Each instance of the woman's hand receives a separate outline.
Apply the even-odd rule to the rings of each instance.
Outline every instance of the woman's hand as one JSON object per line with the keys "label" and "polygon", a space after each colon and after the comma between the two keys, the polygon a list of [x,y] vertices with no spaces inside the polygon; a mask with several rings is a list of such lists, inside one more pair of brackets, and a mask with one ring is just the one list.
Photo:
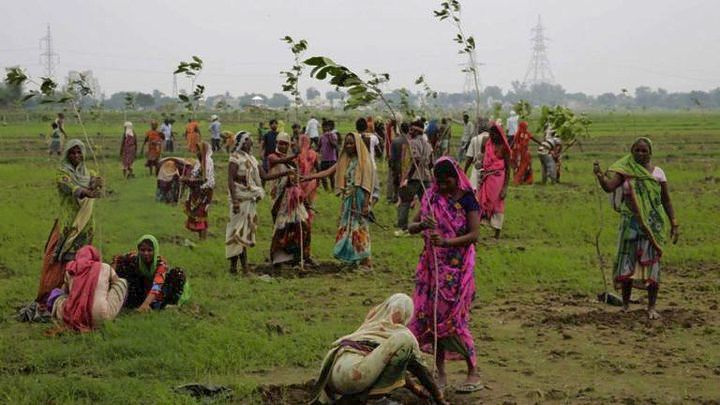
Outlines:
{"label": "woman's hand", "polygon": [[593,164],[593,173],[597,176],[603,175],[598,161],[595,161]]}
{"label": "woman's hand", "polygon": [[104,185],[104,181],[103,177],[95,176],[91,178],[90,184],[90,188],[93,189],[98,189],[103,187]]}
{"label": "woman's hand", "polygon": [[507,193],[507,187],[503,187],[502,191],[501,189],[500,198],[501,200],[505,200]]}
{"label": "woman's hand", "polygon": [[435,229],[435,228],[437,224],[433,217],[427,217],[429,218],[425,218],[420,224],[421,230],[430,230]]}
{"label": "woman's hand", "polygon": [[675,244],[678,242],[679,236],[679,225],[675,223],[673,224],[672,224],[670,232],[671,239],[673,244]]}
{"label": "woman's hand", "polygon": [[142,313],[149,312],[151,309],[149,304],[144,303],[137,309],[137,313],[138,312]]}
{"label": "woman's hand", "polygon": [[434,246],[443,247],[447,247],[448,243],[447,240],[442,237],[439,233],[435,232],[434,232],[430,235],[431,241],[431,242]]}
{"label": "woman's hand", "polygon": [[364,204],[362,208],[361,215],[364,217],[368,217],[370,212],[369,205],[370,204]]}

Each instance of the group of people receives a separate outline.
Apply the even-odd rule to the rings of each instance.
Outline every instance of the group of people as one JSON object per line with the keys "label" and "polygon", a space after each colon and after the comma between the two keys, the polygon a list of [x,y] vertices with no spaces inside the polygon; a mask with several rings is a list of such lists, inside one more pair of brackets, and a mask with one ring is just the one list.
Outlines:
{"label": "group of people", "polygon": [[[368,270],[372,268],[370,234],[373,205],[380,199],[376,157],[386,153],[389,167],[388,202],[398,202],[398,224],[407,235],[421,235],[424,243],[416,269],[413,295],[395,294],[369,312],[358,330],[335,341],[322,363],[315,400],[321,403],[386,394],[403,385],[417,394],[445,404],[443,389],[447,384],[446,360],[464,360],[468,371],[457,391],[472,392],[482,388],[469,320],[475,293],[475,245],[483,223],[489,223],[499,237],[509,182],[529,185],[533,180],[528,142],[537,141],[553,160],[559,144],[550,130],[542,142],[533,138],[525,121],[508,122],[509,137],[498,120],[474,127],[464,115],[465,129],[458,156],[465,156],[464,166],[449,155],[449,119],[437,125],[418,120],[385,126],[382,140],[372,126],[373,119],[359,118],[353,131],[340,136],[329,119],[317,124],[323,133],[311,138],[308,129],[294,124],[292,136],[282,131],[274,119],[261,139],[261,160],[253,155],[253,136],[244,130],[234,134],[228,162],[229,221],[226,227],[225,249],[231,272],[248,272],[247,249],[257,245],[258,202],[269,193],[273,228],[269,259],[273,265],[313,265],[311,248],[314,201],[322,180],[327,180],[339,198],[340,211],[333,257]],[[114,317],[125,307],[145,311],[185,302],[190,294],[184,270],[170,267],[159,253],[159,242],[152,234],[139,237],[135,251],[114,257],[111,266],[103,262],[99,251],[92,244],[95,231],[92,216],[94,201],[102,196],[103,180],[84,165],[85,147],[80,140],[67,141],[57,181],[63,215],[55,224],[46,245],[41,282],[36,301],[68,328],[87,331]],[[650,139],[640,138],[633,143],[630,154],[616,162],[604,174],[596,161],[594,172],[602,190],[617,194],[613,201],[622,218],[614,281],[622,293],[623,311],[629,308],[632,287],[648,289],[648,317],[659,318],[656,305],[660,276],[660,264],[668,221],[672,243],[678,241],[678,227],[664,171],[650,162],[653,149]],[[187,228],[205,237],[208,226],[207,216],[215,185],[213,153],[219,146],[198,140],[194,145],[194,158],[168,157],[157,161],[158,200],[177,204],[181,186],[191,189],[185,206]],[[420,351],[433,354],[438,374],[436,379],[421,360]],[[543,174],[557,181],[557,168],[547,162]],[[410,221],[410,209],[415,200],[420,206]],[[148,133],[146,142],[158,142],[156,135]],[[126,136],[133,126],[125,124]]]}
{"label": "group of people", "polygon": [[[81,140],[71,139],[65,145],[56,181],[60,200],[60,216],[55,220],[45,247],[40,283],[34,303],[29,306],[35,314],[48,314],[63,328],[84,332],[96,329],[105,321],[114,319],[123,308],[136,308],[140,311],[163,308],[168,305],[175,305],[188,301],[190,292],[184,271],[179,268],[168,269],[166,262],[159,254],[159,243],[153,235],[143,235],[136,244],[137,251],[114,257],[112,266],[102,260],[101,252],[93,245],[96,232],[93,216],[95,200],[103,196],[104,179],[85,165],[86,147]],[[29,308],[25,308],[20,312],[26,320],[34,320],[35,316],[28,316]]]}

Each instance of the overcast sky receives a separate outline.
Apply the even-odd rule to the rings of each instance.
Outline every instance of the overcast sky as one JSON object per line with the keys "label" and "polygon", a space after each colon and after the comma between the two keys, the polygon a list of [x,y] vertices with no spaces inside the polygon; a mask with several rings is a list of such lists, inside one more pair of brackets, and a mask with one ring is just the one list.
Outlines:
{"label": "overcast sky", "polygon": [[[286,34],[309,41],[307,56],[325,55],[358,71],[367,69],[391,73],[391,88],[407,87],[419,91],[412,81],[422,73],[432,88],[444,91],[462,91],[465,81],[458,65],[464,62],[453,41],[454,26],[434,19],[430,10],[438,7],[439,1],[415,0],[257,0],[139,0],[131,1],[109,0],[1,0],[4,18],[0,28],[0,67],[22,64],[33,76],[44,73],[39,61],[39,42],[49,22],[59,60],[57,71],[63,78],[68,70],[93,70],[106,96],[119,90],[171,92],[174,66],[193,55],[201,56],[206,65],[199,82],[206,85],[209,96],[227,91],[234,95],[255,91],[268,94],[280,91],[280,70],[289,68],[293,59],[286,44],[278,40]],[[547,54],[557,82],[570,90],[596,94],[644,85],[675,91],[704,90],[720,87],[720,0],[463,0],[463,18],[467,31],[476,38],[482,84],[510,88],[511,81],[524,79],[531,53],[531,29],[541,14],[549,41]],[[304,78],[300,85],[329,89],[313,79]]]}

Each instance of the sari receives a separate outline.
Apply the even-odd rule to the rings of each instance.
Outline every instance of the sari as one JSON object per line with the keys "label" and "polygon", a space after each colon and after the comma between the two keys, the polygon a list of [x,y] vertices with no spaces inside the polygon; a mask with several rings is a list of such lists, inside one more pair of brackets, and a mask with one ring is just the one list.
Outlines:
{"label": "sari", "polygon": [[[286,157],[278,149],[268,157],[270,168],[270,174],[274,174],[287,171],[293,171],[289,175],[281,177],[274,181],[271,191],[273,202],[271,209],[274,224],[274,228],[270,250],[271,264],[297,263],[310,257],[310,241],[311,235],[309,225],[309,216],[304,203],[304,194],[296,176],[295,168],[287,163],[275,163],[274,160]],[[290,143],[289,137],[284,133],[280,133],[277,138],[278,142],[285,142]]]}
{"label": "sari", "polygon": [[512,146],[511,163],[515,173],[513,179],[513,185],[520,185],[525,184],[529,185],[533,183],[533,172],[531,163],[532,159],[529,148],[529,143],[532,136],[528,129],[528,123],[525,121],[521,121],[517,132],[514,137],[514,141]]}
{"label": "sari", "polygon": [[171,204],[178,203],[181,192],[181,178],[189,176],[192,169],[196,163],[196,159],[188,158],[169,157],[160,160],[157,178],[156,201]]}
{"label": "sari", "polygon": [[196,232],[200,232],[208,229],[208,214],[213,195],[213,189],[215,184],[214,175],[214,165],[212,157],[212,150],[210,146],[207,142],[201,142],[198,147],[201,157],[200,161],[196,163],[192,171],[191,176],[190,191],[188,198],[185,203],[185,214],[187,215],[186,228],[191,231]]}
{"label": "sari", "polygon": [[121,310],[127,294],[127,281],[118,277],[111,266],[102,262],[100,254],[91,244],[79,249],[75,260],[68,263],[65,290],[54,290],[50,297],[48,305],[51,309],[53,317],[71,329],[82,332],[88,332],[100,326],[103,321],[114,319]]}
{"label": "sari", "polygon": [[[298,157],[298,168],[300,176],[306,176],[312,174],[315,170],[318,163],[318,155],[311,147],[311,143],[310,139],[307,135],[303,134],[299,138],[299,147],[300,151]],[[306,204],[312,205],[316,197],[316,192],[319,185],[317,180],[313,180],[301,183],[301,188],[302,188]],[[312,212],[310,212],[310,221],[312,221]]]}
{"label": "sari", "polygon": [[80,147],[83,156],[85,156],[85,146],[79,139],[72,139],[66,143],[63,154],[63,159],[56,178],[60,200],[60,216],[56,219],[46,242],[39,290],[35,301],[44,304],[50,291],[61,286],[63,282],[65,263],[74,260],[76,251],[83,246],[92,243],[94,232],[93,210],[94,206],[94,199],[78,197],[81,190],[90,187],[92,178],[95,173],[87,168],[83,160],[76,167],[71,164],[68,158],[69,151],[76,146]]}
{"label": "sari", "polygon": [[[613,164],[608,170],[622,175],[625,181],[622,186],[623,196],[623,202],[620,208],[621,219],[619,229],[618,249],[614,265],[614,279],[616,288],[620,288],[623,281],[632,280],[633,287],[644,289],[651,285],[657,285],[660,280],[660,267],[659,262],[663,252],[663,245],[666,241],[667,221],[662,202],[660,180],[644,167],[635,161],[632,155],[628,154]],[[650,145],[650,140],[646,138],[641,138]]]}
{"label": "sari", "polygon": [[146,133],[146,135],[148,142],[148,149],[146,157],[147,158],[146,165],[148,167],[152,166],[153,168],[157,163],[157,162],[160,157],[162,149],[163,139],[163,135],[155,130],[151,130]]}
{"label": "sari", "polygon": [[333,343],[322,364],[320,375],[316,384],[314,398],[311,403],[332,403],[340,399],[346,394],[350,395],[366,391],[370,395],[379,395],[386,394],[405,385],[405,374],[410,362],[417,362],[421,364],[421,355],[417,341],[406,325],[413,315],[413,304],[411,298],[404,294],[394,294],[368,313],[362,325],[354,332],[338,339]]}
{"label": "sari", "polygon": [[187,147],[189,152],[193,153],[197,153],[200,140],[199,125],[197,121],[193,120],[186,125],[185,133],[187,142]]}
{"label": "sari", "polygon": [[134,161],[137,153],[137,140],[134,133],[132,125],[130,122],[126,122],[121,147],[121,156],[123,169],[127,170],[131,170]]}
{"label": "sari", "polygon": [[[434,321],[435,307],[436,282],[438,286],[437,297],[437,333],[438,345],[449,353],[445,357],[452,360],[465,359],[474,366],[477,362],[473,339],[469,327],[470,312],[475,295],[474,269],[475,263],[475,244],[459,247],[443,247],[433,246],[430,237],[430,232],[424,232],[424,248],[416,269],[416,284],[413,296],[415,311],[410,327],[424,352],[433,353],[436,326]],[[463,199],[469,201],[466,205],[440,193],[436,179],[423,198],[421,204],[421,219],[434,218],[437,224],[435,231],[447,239],[464,235],[470,230],[466,213],[477,208],[470,182],[457,163],[449,157],[443,157],[437,161],[436,166],[445,160],[452,162],[458,177],[458,187],[465,192]],[[437,257],[437,269],[436,267],[434,253]]]}
{"label": "sari", "polygon": [[357,154],[352,158],[343,150],[337,163],[335,178],[337,193],[341,198],[341,211],[339,225],[336,235],[336,240],[333,252],[334,257],[346,263],[356,264],[371,257],[371,248],[369,226],[369,221],[367,217],[362,216],[362,208],[374,189],[374,174],[372,161],[360,134],[353,132]]}
{"label": "sari", "polygon": [[233,213],[232,193],[228,196],[230,204],[229,221],[226,227],[225,246],[226,258],[231,258],[240,255],[246,248],[255,246],[257,226],[257,202],[263,198],[265,194],[259,172],[259,164],[254,156],[240,149],[250,135],[246,132],[241,135],[238,142],[234,142],[233,150],[228,163],[238,165],[237,177],[245,177],[245,183],[239,182],[237,178],[233,180],[232,186],[239,202],[238,213]]}
{"label": "sari", "polygon": [[492,138],[488,138],[485,144],[485,152],[483,156],[482,168],[476,195],[481,207],[480,215],[482,220],[490,223],[491,227],[495,229],[501,229],[504,221],[504,200],[501,195],[505,182],[505,177],[507,168],[505,164],[504,154],[511,152],[502,129],[494,123],[502,137],[503,144],[499,147],[492,142]]}

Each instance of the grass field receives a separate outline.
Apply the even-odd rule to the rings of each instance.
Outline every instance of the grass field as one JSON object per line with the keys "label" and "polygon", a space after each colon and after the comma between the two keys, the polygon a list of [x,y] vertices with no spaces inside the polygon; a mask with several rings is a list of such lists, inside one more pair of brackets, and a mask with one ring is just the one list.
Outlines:
{"label": "grass field", "polygon": [[[453,403],[531,403],[535,402],[612,403],[668,403],[720,401],[720,241],[720,112],[688,113],[593,113],[592,136],[567,153],[561,185],[511,187],[507,200],[505,231],[500,241],[492,240],[490,229],[484,229],[478,247],[475,275],[478,292],[471,320],[486,390],[468,397],[452,396]],[[175,386],[192,382],[230,386],[234,391],[229,403],[299,402],[306,394],[294,385],[315,378],[329,342],[357,327],[370,307],[394,292],[412,293],[414,270],[422,246],[419,237],[394,238],[395,207],[382,202],[375,208],[380,223],[391,229],[372,228],[374,274],[368,275],[347,271],[301,277],[243,278],[228,275],[223,243],[228,211],[226,183],[227,155],[215,154],[217,185],[210,220],[210,238],[202,243],[184,229],[182,209],[154,202],[155,180],[143,172],[143,160],[135,161],[136,179],[123,181],[117,156],[121,123],[89,122],[90,137],[101,147],[97,158],[110,195],[96,205],[97,244],[106,259],[134,248],[134,241],[143,233],[152,233],[161,241],[161,254],[174,266],[186,268],[193,286],[193,303],[180,309],[147,314],[127,313],[92,334],[45,337],[46,324],[20,324],[13,319],[15,310],[35,296],[44,243],[56,214],[56,193],[53,182],[57,159],[47,157],[45,142],[38,134],[47,132],[47,122],[32,121],[0,125],[0,174],[5,190],[0,199],[0,403],[196,403],[192,397],[172,391]],[[680,244],[667,248],[659,304],[662,321],[646,322],[641,304],[623,316],[615,308],[596,303],[594,297],[603,287],[592,240],[601,228],[601,247],[606,263],[612,263],[618,218],[594,183],[592,161],[599,160],[604,168],[626,153],[635,135],[651,136],[655,145],[654,162],[666,171],[681,230]],[[316,203],[319,214],[313,228],[313,256],[321,262],[331,262],[339,200],[333,194],[320,192]],[[271,227],[268,199],[261,202],[258,247],[250,251],[250,263],[262,264],[268,255]],[[255,122],[224,122],[225,130],[254,130]],[[462,363],[451,367],[450,383],[461,381]],[[255,390],[272,383],[272,400]],[[66,127],[73,137],[80,137],[79,127],[71,122]],[[351,121],[342,121],[341,130],[349,129]],[[135,119],[139,134],[146,126]],[[539,162],[532,162],[538,176]]]}

